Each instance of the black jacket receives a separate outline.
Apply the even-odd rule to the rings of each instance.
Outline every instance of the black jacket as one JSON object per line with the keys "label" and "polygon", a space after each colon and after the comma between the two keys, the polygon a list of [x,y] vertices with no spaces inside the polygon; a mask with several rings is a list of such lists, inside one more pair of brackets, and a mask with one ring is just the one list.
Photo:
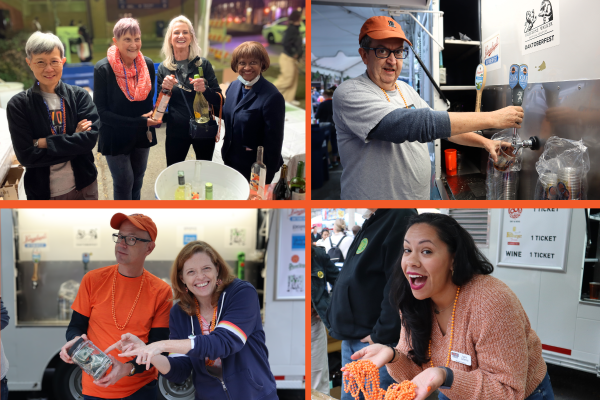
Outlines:
{"label": "black jacket", "polygon": [[319,233],[316,234],[316,238],[314,233],[311,233],[311,242],[313,243],[321,239],[322,237],[323,236]]}
{"label": "black jacket", "polygon": [[302,37],[299,31],[300,26],[291,24],[293,25],[289,25],[284,34],[284,37],[282,42],[283,46],[283,52],[290,57],[294,57],[298,56],[298,58],[303,54],[303,50]]}
{"label": "black jacket", "polygon": [[332,103],[333,103],[331,99],[325,100],[319,104],[315,116],[316,119],[319,120],[319,123],[328,122],[334,123],[333,118],[333,110]]}
{"label": "black jacket", "polygon": [[95,64],[94,73],[94,100],[102,123],[99,134],[98,151],[104,155],[111,155],[130,154],[134,148],[147,148],[157,144],[154,126],[150,128],[152,135],[152,142],[148,141],[146,133],[148,131],[147,118],[140,116],[152,111],[154,107],[153,100],[155,85],[155,71],[153,62],[150,58],[144,57],[149,71],[152,87],[146,99],[142,101],[129,101],[118,85],[115,74],[106,57]]}
{"label": "black jacket", "polygon": [[330,303],[330,296],[327,290],[327,282],[333,286],[340,272],[322,248],[313,245],[311,248],[311,297],[312,303],[322,321],[329,331],[330,325],[327,319],[326,311]]}
{"label": "black jacket", "polygon": [[361,339],[369,335],[374,343],[390,344],[398,342],[401,330],[399,311],[390,301],[390,289],[392,273],[402,254],[403,244],[408,218],[416,214],[415,209],[378,209],[364,224],[349,248],[345,262],[333,289],[331,304],[327,311],[327,319],[331,326],[329,333],[334,338],[345,340],[354,340]]}
{"label": "black jacket", "polygon": [[[274,176],[283,164],[282,149],[284,134],[285,112],[285,102],[281,94],[274,85],[261,76],[246,96],[242,99],[242,83],[238,80],[234,81],[227,90],[223,113],[223,117],[225,124],[225,135],[223,139],[222,154],[225,165],[232,167],[249,180],[251,167],[257,158],[257,150],[259,146],[264,146],[263,161],[266,166],[267,175],[265,183],[270,184]],[[253,151],[245,151],[246,146]]]}
{"label": "black jacket", "polygon": [[[28,200],[50,200],[50,166],[71,160],[76,189],[81,190],[95,181],[97,177],[97,172],[92,151],[96,144],[100,127],[100,119],[95,106],[88,92],[82,88],[66,84],[60,81],[55,89],[55,93],[64,100],[66,117],[66,134],[53,135],[47,109],[37,82],[31,88],[12,97],[7,106],[7,116],[13,147],[20,163],[27,168],[24,179],[24,185]],[[85,119],[92,122],[91,131],[75,132],[78,122]],[[47,149],[33,147],[33,139],[47,138]]]}
{"label": "black jacket", "polygon": [[[162,89],[162,83],[165,77],[171,75],[175,75],[178,82],[192,91],[190,92],[180,89],[176,84],[172,90],[172,95],[168,106],[168,110],[163,117],[163,121],[167,123],[166,132],[167,136],[173,136],[187,138],[189,137],[189,121],[191,117],[190,111],[193,109],[193,104],[196,93],[190,83],[189,78],[193,79],[194,75],[198,73],[198,66],[202,67],[207,86],[206,90],[203,94],[208,102],[214,107],[214,112],[217,117],[219,116],[220,103],[221,99],[217,93],[222,93],[213,69],[209,61],[203,58],[197,57],[188,63],[188,74],[184,77],[180,71],[169,70],[162,62],[159,66],[157,74],[157,90],[159,94]],[[181,92],[186,96],[189,108],[182,97]]]}

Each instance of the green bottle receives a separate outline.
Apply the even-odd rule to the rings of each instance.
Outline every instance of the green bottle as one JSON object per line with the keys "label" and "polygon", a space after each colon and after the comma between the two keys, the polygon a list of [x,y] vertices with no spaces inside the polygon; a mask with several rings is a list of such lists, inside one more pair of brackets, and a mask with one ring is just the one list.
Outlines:
{"label": "green bottle", "polygon": [[291,180],[290,185],[290,189],[292,193],[292,200],[305,200],[305,180],[303,176],[304,170],[304,162],[300,161],[298,163],[296,176]]}
{"label": "green bottle", "polygon": [[213,184],[209,182],[208,181],[205,185],[205,200],[213,200]]}
{"label": "green bottle", "polygon": [[[195,121],[201,124],[209,122],[209,106],[208,102],[204,96],[201,92],[196,92],[196,94],[193,105],[194,115]],[[203,72],[202,67],[199,67],[199,74],[194,75],[194,79],[203,78]]]}

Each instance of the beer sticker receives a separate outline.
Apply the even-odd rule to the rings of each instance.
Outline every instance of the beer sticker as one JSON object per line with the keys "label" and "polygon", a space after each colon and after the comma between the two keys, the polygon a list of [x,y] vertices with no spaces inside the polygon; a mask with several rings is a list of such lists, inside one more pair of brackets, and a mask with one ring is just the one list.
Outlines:
{"label": "beer sticker", "polygon": [[516,64],[514,64],[510,66],[509,71],[509,85],[511,89],[514,89],[517,85],[519,83],[519,79],[520,65]]}
{"label": "beer sticker", "polygon": [[484,62],[483,62],[486,67],[488,72],[500,69],[501,64],[500,55],[500,34],[496,33],[488,38],[483,43],[484,58]]}
{"label": "beer sticker", "polygon": [[361,254],[366,248],[368,243],[368,239],[366,238],[364,238],[361,242],[357,250],[356,254]]}
{"label": "beer sticker", "polygon": [[475,85],[477,90],[481,90],[482,84],[483,84],[484,68],[483,64],[479,64],[477,67],[476,72]]}
{"label": "beer sticker", "polygon": [[559,0],[524,0],[520,2],[519,11],[522,24],[515,24],[519,30],[521,42],[521,53],[524,55],[554,47],[560,45]]}
{"label": "beer sticker", "polygon": [[519,66],[519,86],[524,89],[526,89],[528,82],[528,66],[525,64],[523,64]]}

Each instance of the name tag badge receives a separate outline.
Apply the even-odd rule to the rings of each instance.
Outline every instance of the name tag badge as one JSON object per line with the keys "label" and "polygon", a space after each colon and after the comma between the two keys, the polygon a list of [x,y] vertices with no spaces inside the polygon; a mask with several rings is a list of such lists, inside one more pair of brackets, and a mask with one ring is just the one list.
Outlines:
{"label": "name tag badge", "polygon": [[451,353],[451,360],[465,365],[471,366],[471,356],[457,352],[453,351]]}

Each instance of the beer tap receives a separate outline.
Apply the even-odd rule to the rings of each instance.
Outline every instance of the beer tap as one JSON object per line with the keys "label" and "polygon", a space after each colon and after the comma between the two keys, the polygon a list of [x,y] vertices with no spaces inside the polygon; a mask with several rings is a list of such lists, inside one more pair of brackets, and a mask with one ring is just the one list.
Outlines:
{"label": "beer tap", "polygon": [[35,248],[32,252],[32,260],[34,264],[34,270],[32,278],[32,285],[33,289],[36,289],[38,285],[38,270],[39,264],[41,257],[40,251],[36,249]]}
{"label": "beer tap", "polygon": [[82,259],[84,267],[84,276],[88,271],[88,264],[90,260],[90,255],[91,257],[92,253],[83,253],[82,255]]}
{"label": "beer tap", "polygon": [[[522,106],[524,98],[524,92],[528,84],[528,67],[525,63],[520,65],[514,64],[510,66],[509,75],[509,85],[512,90],[512,100],[513,106]],[[518,141],[517,129],[513,128],[512,144],[513,150],[513,155],[517,155],[521,148],[529,148],[533,150],[539,149],[540,145],[540,141],[536,136],[532,136],[527,140]]]}

